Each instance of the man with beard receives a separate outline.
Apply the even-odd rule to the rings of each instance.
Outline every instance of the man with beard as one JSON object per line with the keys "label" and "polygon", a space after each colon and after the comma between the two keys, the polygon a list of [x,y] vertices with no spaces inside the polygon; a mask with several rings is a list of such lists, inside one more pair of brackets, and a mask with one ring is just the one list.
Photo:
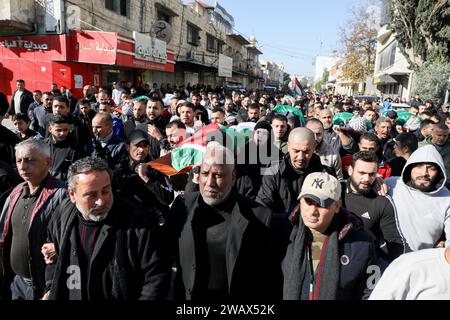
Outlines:
{"label": "man with beard", "polygon": [[[237,115],[236,120],[239,123],[244,122],[248,122],[248,108],[251,104],[251,99],[248,97],[246,97],[242,100],[240,108]],[[259,108],[258,106],[258,110],[259,112]]]}
{"label": "man with beard", "polygon": [[125,137],[128,138],[131,133],[136,129],[141,130],[147,133],[148,127],[148,121],[146,115],[146,106],[147,102],[144,98],[134,103],[133,108],[133,116],[131,119],[124,121],[124,127]]}
{"label": "man with beard", "polygon": [[95,98],[92,86],[88,85],[87,85],[83,87],[83,97],[79,100],[75,109],[75,111],[77,111],[79,110],[79,106],[84,103],[84,100],[86,100],[91,104],[89,105],[94,106],[96,103],[97,102]]}
{"label": "man with beard", "polygon": [[231,126],[236,125],[237,125],[236,116],[237,118],[237,112],[234,111],[234,106],[232,98],[227,97],[225,100],[224,105],[224,109],[225,113],[226,123]]}
{"label": "man with beard", "polygon": [[[420,143],[419,146],[430,144],[434,146],[439,152],[443,159],[447,177],[450,175],[450,146],[449,131],[445,123],[441,123],[435,125],[432,133],[430,138],[428,138]],[[450,189],[450,181],[446,181],[446,187]]]}
{"label": "man with beard", "polygon": [[275,269],[273,246],[270,228],[271,218],[271,211],[250,200],[232,191],[236,176],[233,153],[224,147],[216,144],[210,144],[202,161],[199,179],[199,192],[190,193],[176,199],[170,211],[170,224],[176,243],[177,278],[176,297],[182,300],[213,301],[275,299],[281,292],[281,282],[276,291],[275,286],[278,274]]}
{"label": "man with beard", "polygon": [[170,152],[174,148],[178,146],[185,140],[187,135],[186,130],[186,126],[179,120],[175,120],[171,122],[166,126],[166,137],[160,141],[161,147],[161,156],[163,156]]}
{"label": "man with beard", "polygon": [[342,156],[347,153],[350,154],[354,151],[355,147],[355,142],[351,137],[341,130],[339,126],[333,124],[333,115],[331,111],[327,109],[320,110],[319,119],[323,124],[325,132],[324,138],[327,143],[332,147]]}
{"label": "man with beard", "polygon": [[445,245],[450,246],[450,192],[445,186],[447,178],[443,161],[441,156],[434,146],[428,145],[416,150],[408,160],[404,169],[401,177],[391,177],[385,181],[389,188],[389,194],[392,198],[396,209],[398,222],[401,234],[405,239],[408,247],[406,247],[407,251],[415,251],[434,247],[438,244],[444,232],[447,239]]}
{"label": "man with beard", "polygon": [[385,261],[379,265],[385,265],[391,262],[399,256],[404,253],[404,242],[397,228],[396,219],[394,209],[392,204],[387,197],[378,195],[374,190],[378,167],[378,158],[374,152],[366,151],[361,151],[353,155],[352,163],[349,169],[349,178],[346,183],[341,181],[342,189],[342,203],[344,207],[361,218],[364,224],[364,228],[372,237],[376,244],[378,257]]}
{"label": "man with beard", "polygon": [[171,269],[171,262],[164,249],[167,242],[160,237],[160,228],[153,219],[154,215],[148,214],[149,208],[142,210],[126,200],[113,195],[112,182],[112,173],[105,160],[100,159],[84,158],[74,163],[69,170],[68,179],[70,200],[64,201],[58,208],[48,228],[48,241],[54,244],[56,255],[47,267],[47,291],[43,299],[58,300],[73,300],[94,301],[117,300],[166,299]]}
{"label": "man with beard", "polygon": [[394,140],[391,138],[392,124],[391,120],[389,118],[381,117],[376,121],[375,128],[375,132],[379,140],[380,138],[383,157],[387,162],[391,161],[395,158],[394,145]]}
{"label": "man with beard", "polygon": [[194,104],[197,116],[199,114],[201,114],[201,121],[206,125],[210,123],[209,119],[209,115],[207,110],[201,103],[201,95],[198,93],[194,93],[191,100],[192,104]]}
{"label": "man with beard", "polygon": [[247,121],[245,122],[250,122],[257,123],[260,117],[260,112],[259,105],[255,104],[252,104],[248,106],[247,113]]}
{"label": "man with beard", "polygon": [[306,124],[306,128],[310,129],[315,135],[316,143],[316,154],[319,155],[322,165],[327,166],[334,171],[335,175],[338,179],[343,179],[342,166],[342,161],[340,155],[330,146],[327,143],[324,139],[324,131],[323,124],[317,119],[314,118],[309,120]]}
{"label": "man with beard", "polygon": [[296,128],[290,132],[288,140],[288,154],[281,160],[272,164],[262,179],[261,187],[256,200],[260,203],[271,209],[277,214],[290,212],[292,206],[297,204],[296,199],[302,188],[303,182],[307,175],[313,172],[322,172],[324,169],[321,163],[319,156],[315,154],[316,143],[314,134],[310,129],[304,128]]}

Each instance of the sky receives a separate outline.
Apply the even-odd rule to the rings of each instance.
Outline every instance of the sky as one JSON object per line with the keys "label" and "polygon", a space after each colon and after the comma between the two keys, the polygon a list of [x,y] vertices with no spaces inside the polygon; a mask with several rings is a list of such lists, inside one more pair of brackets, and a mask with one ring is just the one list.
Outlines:
{"label": "sky", "polygon": [[[334,49],[341,49],[339,43],[339,26],[343,26],[349,15],[348,10],[363,1],[359,0],[279,0],[275,1],[259,0],[219,0],[219,4],[223,7],[235,18],[235,31],[248,37],[252,35],[256,37],[260,49],[264,54],[259,59],[283,63],[285,67],[285,71],[291,74],[314,76],[314,71],[313,63],[317,55],[329,55]],[[205,0],[204,2],[214,4],[214,0]]]}

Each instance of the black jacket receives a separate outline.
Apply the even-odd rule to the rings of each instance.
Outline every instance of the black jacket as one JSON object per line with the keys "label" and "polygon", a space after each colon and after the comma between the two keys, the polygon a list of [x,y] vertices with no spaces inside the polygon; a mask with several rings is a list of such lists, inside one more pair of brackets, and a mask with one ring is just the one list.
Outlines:
{"label": "black jacket", "polygon": [[313,154],[310,160],[308,167],[301,173],[297,173],[290,164],[289,153],[284,158],[284,159],[271,165],[271,169],[275,172],[272,174],[268,174],[263,177],[261,188],[256,199],[256,201],[273,210],[274,213],[284,213],[289,211],[296,202],[305,178],[309,173],[316,172],[322,172],[324,168],[321,163],[319,155]]}
{"label": "black jacket", "polygon": [[[298,222],[293,228],[288,249],[283,265],[284,284],[283,291],[283,299],[288,300],[359,300],[368,298],[380,274],[374,245],[371,238],[363,229],[363,224],[359,218],[343,209],[341,210],[334,218],[325,234],[328,235],[323,246],[320,262],[314,275],[313,284],[313,289],[310,296],[310,286],[312,274],[311,269],[311,264],[308,258],[306,247],[311,244],[312,238],[310,230],[304,224],[300,216]],[[299,216],[297,205],[292,214]]]}
{"label": "black jacket", "polygon": [[[117,194],[141,207],[155,211],[159,216],[168,214],[169,206],[174,201],[174,193],[170,184],[165,176],[159,172],[149,167],[148,172],[150,180],[146,183],[144,182],[134,170],[133,166],[138,165],[136,164],[130,165],[130,158],[128,154],[126,154],[121,159],[119,163],[113,171],[113,189]],[[151,161],[147,159],[146,163]]]}
{"label": "black jacket", "polygon": [[0,93],[0,116],[3,116],[7,111],[9,107],[7,99],[5,94],[1,92]]}
{"label": "black jacket", "polygon": [[80,145],[76,143],[74,138],[72,134],[69,134],[65,141],[55,141],[51,136],[45,139],[44,138],[44,142],[49,145],[52,159],[52,163],[49,169],[50,172],[54,177],[63,181],[66,181],[69,167],[72,164],[76,161],[86,156],[86,155],[83,149]]}
{"label": "black jacket", "polygon": [[[272,236],[270,228],[271,218],[271,211],[246,198],[236,195],[234,208],[232,212],[226,248],[226,265],[228,281],[228,292],[231,300],[258,301],[265,301],[276,298],[278,293],[276,280],[280,278],[277,273]],[[208,260],[205,251],[205,228],[202,223],[210,213],[211,207],[205,204],[199,192],[179,196],[172,206],[170,214],[170,229],[176,243],[177,276],[176,297],[180,299],[203,301],[207,299],[205,286],[208,280]]]}
{"label": "black jacket", "polygon": [[364,195],[353,192],[345,182],[341,182],[342,190],[342,206],[359,217],[360,217],[364,224],[364,228],[372,237],[377,247],[377,252],[378,256],[386,261],[391,262],[404,253],[404,241],[399,233],[396,220],[394,207],[390,200],[384,196],[379,196],[373,192],[368,195]]}
{"label": "black jacket", "polygon": [[17,135],[7,128],[0,123],[0,161],[4,161],[10,165],[15,166],[15,145],[19,143],[20,141]]}
{"label": "black jacket", "polygon": [[[165,299],[167,295],[172,262],[165,249],[166,242],[162,237],[161,230],[147,213],[136,209],[131,203],[116,196],[113,206],[101,228],[89,267],[89,276],[87,280],[87,296],[82,294],[80,287],[73,286],[70,290],[67,285],[73,278],[73,270],[80,267],[79,257],[82,250],[78,236],[79,213],[74,204],[69,201],[63,202],[56,211],[48,227],[48,241],[54,242],[57,254],[57,261],[53,264],[47,266],[46,274],[47,288],[50,288],[50,300],[86,300],[93,301],[112,300]],[[86,277],[83,273],[80,278]]]}
{"label": "black jacket", "polygon": [[[31,92],[25,89],[20,98],[20,109],[21,113],[26,114],[27,114],[28,108],[30,104],[34,102],[33,95]],[[7,112],[11,115],[15,115],[15,102],[14,97],[17,91],[18,90],[14,91],[11,97],[11,101],[10,106]]]}

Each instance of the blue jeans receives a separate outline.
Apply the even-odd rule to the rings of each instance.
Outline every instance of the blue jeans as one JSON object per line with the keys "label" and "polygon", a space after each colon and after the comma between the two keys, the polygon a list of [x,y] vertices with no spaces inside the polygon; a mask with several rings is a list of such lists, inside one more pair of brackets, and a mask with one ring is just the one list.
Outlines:
{"label": "blue jeans", "polygon": [[11,285],[12,300],[33,300],[34,296],[32,283],[28,279],[27,281],[23,278],[20,276],[16,275]]}

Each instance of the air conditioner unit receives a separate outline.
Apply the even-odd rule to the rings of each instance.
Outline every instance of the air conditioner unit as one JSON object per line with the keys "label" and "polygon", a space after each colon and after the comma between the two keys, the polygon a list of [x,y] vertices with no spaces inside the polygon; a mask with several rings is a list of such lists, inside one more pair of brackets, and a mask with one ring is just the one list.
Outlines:
{"label": "air conditioner unit", "polygon": [[190,60],[194,60],[196,59],[196,55],[194,50],[193,52],[192,50],[188,52],[187,53],[187,59]]}

